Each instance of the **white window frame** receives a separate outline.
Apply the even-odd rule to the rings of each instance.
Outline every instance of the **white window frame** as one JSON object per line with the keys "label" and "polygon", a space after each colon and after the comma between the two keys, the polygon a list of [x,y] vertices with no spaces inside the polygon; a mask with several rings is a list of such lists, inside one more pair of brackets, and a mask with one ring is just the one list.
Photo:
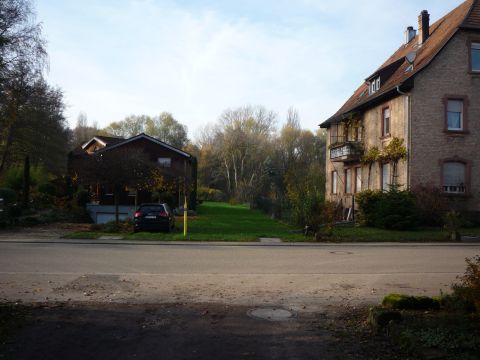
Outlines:
{"label": "white window frame", "polygon": [[[382,109],[382,123],[383,121],[382,128],[382,136],[387,136],[391,134],[391,112],[390,107],[386,107]],[[388,120],[388,131],[386,131],[387,125],[386,127],[387,122],[387,118]],[[388,111],[388,117],[386,115]]]}
{"label": "white window frame", "polygon": [[345,193],[348,194],[352,194],[352,168],[349,168],[345,169]]}
{"label": "white window frame", "polygon": [[331,188],[332,194],[338,194],[338,172],[336,171],[332,171],[331,175],[332,183],[332,190]]}
{"label": "white window frame", "polygon": [[[447,110],[446,108],[447,116],[447,129],[450,131],[463,131],[464,127],[464,101],[463,99],[459,99],[451,98],[452,99],[447,99]],[[451,103],[460,103],[460,107],[461,111],[459,112],[460,116],[460,127],[458,128],[450,127],[448,114],[451,113],[459,113],[456,111],[451,111],[450,108]]]}
{"label": "white window frame", "polygon": [[480,67],[476,68],[474,66],[473,60],[474,56],[474,52],[477,53],[477,51],[480,57],[480,42],[472,42],[471,45],[470,53],[471,59],[471,71],[474,72],[480,72]]}
{"label": "white window frame", "polygon": [[391,180],[391,168],[390,163],[384,163],[383,165],[382,163],[381,174],[381,190],[384,191],[388,191],[390,190]]}
{"label": "white window frame", "polygon": [[363,184],[362,183],[362,168],[360,167],[356,167],[355,170],[355,193],[361,192]]}
{"label": "white window frame", "polygon": [[[442,168],[443,176],[442,180],[443,192],[451,194],[465,194],[466,192],[467,165],[465,163],[458,161],[448,161],[443,163],[443,170]],[[454,177],[454,175],[447,174],[446,166],[454,164],[456,166],[461,165],[462,171],[463,169],[463,174],[458,174],[457,177],[459,178],[458,180],[446,181],[446,177]]]}

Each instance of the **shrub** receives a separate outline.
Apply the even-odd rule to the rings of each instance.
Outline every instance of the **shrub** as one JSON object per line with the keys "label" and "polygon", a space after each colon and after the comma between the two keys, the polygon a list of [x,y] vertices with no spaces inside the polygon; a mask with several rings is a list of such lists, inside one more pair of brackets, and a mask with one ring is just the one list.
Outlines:
{"label": "shrub", "polygon": [[458,278],[462,281],[458,284],[454,284],[452,287],[454,293],[453,295],[463,300],[468,304],[470,304],[472,309],[475,309],[476,312],[480,314],[480,256],[474,256],[476,257],[466,259],[467,266],[465,274]]}
{"label": "shrub", "polygon": [[89,193],[87,190],[81,189],[75,193],[75,197],[76,203],[79,207],[85,208],[89,200]]}
{"label": "shrub", "polygon": [[438,226],[442,225],[442,220],[448,209],[448,203],[446,198],[440,188],[429,185],[418,185],[411,190],[415,197],[415,205],[420,222],[424,225],[434,226]]}
{"label": "shrub", "polygon": [[[171,209],[174,209],[175,208],[176,200],[175,196],[173,193],[169,192],[160,192],[156,193],[158,196],[158,200],[156,200],[160,203],[167,203]],[[180,204],[178,205],[183,207],[183,203],[184,199],[182,199],[182,204]]]}
{"label": "shrub", "polygon": [[336,222],[337,206],[334,202],[328,201],[326,201],[323,206],[322,214],[322,218],[325,225],[325,234],[329,236],[333,234],[334,227]]}
{"label": "shrub", "polygon": [[362,224],[368,226],[374,226],[376,219],[376,209],[378,205],[382,198],[383,193],[379,190],[365,190],[355,195],[355,199],[357,202],[359,208],[358,221]]}
{"label": "shrub", "polygon": [[379,307],[370,308],[368,318],[368,323],[378,330],[388,325],[392,322],[399,322],[402,320],[402,316],[400,312]]}
{"label": "shrub", "polygon": [[0,188],[0,198],[3,198],[4,200],[4,204],[7,205],[15,204],[17,200],[17,194],[13,189],[7,188]]}
{"label": "shrub", "polygon": [[393,188],[391,190],[382,194],[381,198],[376,207],[374,224],[376,227],[393,230],[410,230],[414,228],[418,225],[418,220],[415,207],[415,202],[413,194],[408,191],[400,191]]}
{"label": "shrub", "polygon": [[463,223],[459,213],[456,213],[458,212],[452,210],[446,213],[443,218],[444,223],[444,227],[449,233],[451,240],[455,241],[460,240],[460,235],[459,231],[462,226]]}
{"label": "shrub", "polygon": [[390,294],[385,296],[382,302],[383,306],[388,308],[400,310],[426,310],[439,309],[440,305],[440,300],[438,299],[422,296],[410,296],[398,294]]}
{"label": "shrub", "polygon": [[[2,184],[7,187],[11,188],[17,191],[21,191],[23,186],[24,168],[23,164],[21,165],[15,165],[8,168],[2,178]],[[31,187],[35,187],[39,184],[47,182],[48,176],[45,170],[42,166],[30,166],[30,183]]]}
{"label": "shrub", "polygon": [[356,195],[356,199],[359,206],[359,222],[365,225],[394,230],[409,230],[413,228],[418,224],[415,206],[415,199],[412,193],[407,191],[401,191],[393,187],[390,191],[386,192],[367,190]]}
{"label": "shrub", "polygon": [[220,190],[212,188],[204,187],[199,187],[197,193],[197,198],[202,201],[211,201],[220,202],[225,201],[227,200],[227,196]]}
{"label": "shrub", "polygon": [[56,186],[50,183],[44,183],[39,185],[37,191],[42,194],[52,196],[56,196],[57,192],[57,190]]}

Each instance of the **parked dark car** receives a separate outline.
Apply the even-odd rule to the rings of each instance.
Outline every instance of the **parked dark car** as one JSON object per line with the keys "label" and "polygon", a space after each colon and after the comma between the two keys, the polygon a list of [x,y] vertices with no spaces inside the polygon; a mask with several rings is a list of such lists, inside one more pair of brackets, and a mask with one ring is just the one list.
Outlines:
{"label": "parked dark car", "polygon": [[145,231],[158,231],[160,230],[168,232],[174,228],[175,224],[175,218],[173,213],[169,207],[167,203],[159,204],[151,203],[153,204],[141,204],[136,211],[134,215],[134,232]]}

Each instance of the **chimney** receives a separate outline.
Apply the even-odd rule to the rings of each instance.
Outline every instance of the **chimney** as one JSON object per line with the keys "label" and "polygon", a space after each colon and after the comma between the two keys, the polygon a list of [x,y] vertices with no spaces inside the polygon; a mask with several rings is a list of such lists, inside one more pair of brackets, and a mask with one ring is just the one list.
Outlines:
{"label": "chimney", "polygon": [[416,30],[411,26],[408,26],[405,32],[405,45],[409,44],[411,40],[412,41],[415,38],[416,34]]}
{"label": "chimney", "polygon": [[418,41],[419,45],[422,45],[428,38],[430,34],[429,35],[429,31],[430,23],[429,25],[430,16],[427,10],[424,10],[420,13],[419,18],[419,23],[418,30],[419,34]]}

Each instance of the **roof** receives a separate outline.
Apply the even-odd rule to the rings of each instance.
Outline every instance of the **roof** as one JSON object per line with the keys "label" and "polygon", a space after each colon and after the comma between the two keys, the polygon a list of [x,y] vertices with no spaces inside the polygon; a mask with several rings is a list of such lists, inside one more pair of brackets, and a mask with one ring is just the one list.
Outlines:
{"label": "roof", "polygon": [[128,139],[123,139],[122,141],[110,146],[108,146],[104,148],[97,151],[97,153],[99,153],[111,150],[141,139],[145,139],[152,142],[156,144],[164,147],[175,152],[180,155],[187,158],[192,158],[192,155],[189,154],[185,152],[166,143],[154,138],[143,133],[139,134],[139,135],[132,137]]}
{"label": "roof", "polygon": [[84,149],[88,147],[93,141],[96,141],[106,147],[118,144],[124,141],[125,141],[125,139],[120,137],[116,137],[104,136],[97,135],[84,144],[82,145],[82,149]]}
{"label": "roof", "polygon": [[[382,85],[379,91],[374,94],[369,96],[368,83],[364,82],[335,114],[319,126],[324,127],[329,127],[331,123],[338,121],[345,115],[354,111],[373,104],[389,94],[396,92],[398,87],[409,83],[414,77],[418,73],[428,66],[449,41],[457,32],[460,28],[471,29],[476,29],[480,30],[480,0],[467,0],[449,13],[430,26],[430,35],[424,43],[420,47],[418,44],[418,35],[406,45],[401,45],[399,49],[378,68],[374,75],[379,73],[395,63],[401,63],[396,70]],[[406,55],[413,52],[417,53],[411,72],[407,69],[411,64],[405,60]]]}

